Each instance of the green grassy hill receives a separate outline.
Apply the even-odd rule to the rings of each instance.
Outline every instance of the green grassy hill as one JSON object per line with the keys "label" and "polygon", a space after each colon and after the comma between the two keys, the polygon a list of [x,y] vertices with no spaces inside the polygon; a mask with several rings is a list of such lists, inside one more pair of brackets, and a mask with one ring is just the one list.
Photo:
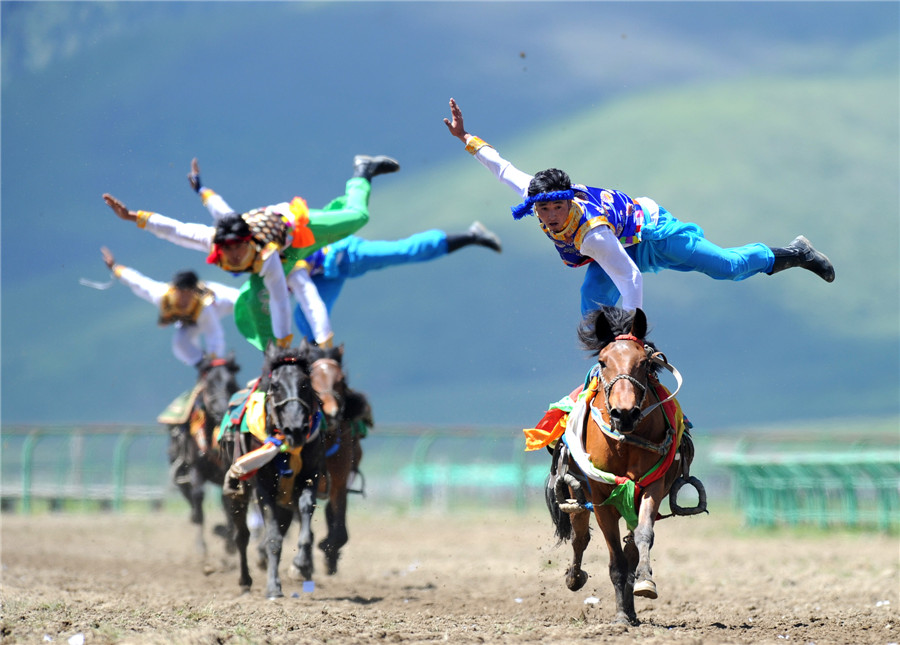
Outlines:
{"label": "green grassy hill", "polygon": [[[450,94],[461,102],[468,126],[526,171],[561,166],[577,181],[652,197],[680,219],[698,222],[711,240],[726,246],[758,241],[776,246],[802,232],[833,259],[838,279],[831,286],[802,270],[732,284],[674,271],[645,278],[645,301],[654,340],[685,376],[682,404],[699,427],[728,427],[836,417],[897,415],[900,368],[900,230],[897,34],[853,42],[849,32],[834,40],[816,35],[807,15],[796,16],[810,33],[766,33],[754,47],[723,36],[699,58],[693,40],[670,37],[643,77],[628,87],[624,68],[611,66],[607,85],[544,58],[549,40],[519,54],[520,35],[500,29],[508,17],[495,6],[473,29],[497,32],[503,55],[516,52],[511,64],[491,49],[493,65],[477,66],[446,19],[453,11],[437,2],[438,17],[415,7],[406,24],[372,2],[352,21],[332,7],[301,15],[288,11],[277,24],[247,15],[203,22],[200,5],[156,17],[136,39],[132,20],[121,21],[80,53],[29,74],[10,60],[9,13],[4,13],[2,288],[2,421],[150,421],[194,376],[170,355],[170,332],[156,328],[154,311],[120,285],[98,292],[78,285],[78,277],[106,280],[98,249],[106,243],[123,262],[162,280],[190,265],[206,278],[237,284],[238,280],[204,265],[202,255],[176,248],[113,219],[99,195],[110,190],[131,205],[202,222],[207,217],[184,178],[191,156],[200,156],[205,182],[243,209],[301,194],[318,206],[341,190],[354,152],[389,153],[402,160],[402,173],[376,180],[366,238],[397,238],[432,226],[456,232],[479,218],[503,237],[503,255],[470,248],[429,264],[377,272],[348,283],[332,319],[345,346],[351,381],[374,400],[377,422],[526,426],[581,380],[590,363],[575,341],[581,270],[565,269],[532,219],[513,223],[508,208],[518,200],[466,154],[441,123]],[[560,100],[546,108],[533,99],[535,81],[562,73]],[[366,19],[409,36],[406,47],[380,51]],[[304,28],[308,47],[329,48],[328,65],[312,65],[287,36]],[[258,370],[259,354],[227,330],[249,380]],[[583,6],[596,19],[621,18],[622,7]],[[740,62],[735,72],[708,71],[714,54]],[[328,45],[334,25],[343,23],[358,39]],[[147,3],[114,3],[107,10],[120,18]],[[650,32],[662,24],[654,13],[641,25]],[[660,77],[666,68],[681,70],[677,82]],[[526,2],[518,21],[540,9]],[[164,49],[158,43],[169,30],[173,41]]]}

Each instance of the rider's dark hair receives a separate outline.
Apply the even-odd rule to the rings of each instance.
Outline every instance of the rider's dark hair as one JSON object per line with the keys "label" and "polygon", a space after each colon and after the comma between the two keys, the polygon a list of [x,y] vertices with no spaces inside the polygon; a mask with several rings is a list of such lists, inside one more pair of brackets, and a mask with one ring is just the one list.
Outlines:
{"label": "rider's dark hair", "polygon": [[551,168],[538,172],[532,179],[528,188],[528,196],[533,196],[538,194],[569,190],[572,186],[571,180],[568,174],[560,169]]}
{"label": "rider's dark hair", "polygon": [[172,285],[176,288],[189,290],[196,289],[198,285],[199,279],[196,273],[190,270],[184,270],[176,273],[175,274],[172,280]]}
{"label": "rider's dark hair", "polygon": [[213,241],[216,244],[226,244],[243,240],[251,237],[251,231],[249,226],[245,220],[239,215],[235,214],[230,214],[223,217],[217,222],[215,235]]}

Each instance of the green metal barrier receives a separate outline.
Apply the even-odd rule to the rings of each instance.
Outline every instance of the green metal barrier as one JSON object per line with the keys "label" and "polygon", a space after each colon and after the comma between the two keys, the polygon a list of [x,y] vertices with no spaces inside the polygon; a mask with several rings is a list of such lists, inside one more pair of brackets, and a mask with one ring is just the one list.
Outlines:
{"label": "green metal barrier", "polygon": [[[733,477],[736,504],[749,526],[814,525],[822,527],[842,526],[895,531],[900,527],[900,449],[891,447],[867,448],[834,445],[831,451],[816,450],[752,453],[747,451],[747,446],[739,444],[734,452],[714,455],[714,461],[728,469]],[[777,443],[768,445],[772,451],[778,448]]]}
{"label": "green metal barrier", "polygon": [[166,453],[167,437],[158,426],[123,427],[119,426],[4,426],[2,430],[2,477],[0,481],[0,496],[4,510],[14,510],[18,505],[24,513],[34,512],[39,501],[53,510],[61,510],[65,504],[92,505],[119,511],[130,501],[148,502],[155,506],[161,505],[169,490]]}

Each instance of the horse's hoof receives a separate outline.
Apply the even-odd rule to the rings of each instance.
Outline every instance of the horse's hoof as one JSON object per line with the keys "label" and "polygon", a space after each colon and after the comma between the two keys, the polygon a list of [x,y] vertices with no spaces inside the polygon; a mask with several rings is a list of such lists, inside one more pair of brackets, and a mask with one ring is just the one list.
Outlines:
{"label": "horse's hoof", "polygon": [[638,626],[641,624],[636,615],[629,616],[629,615],[619,612],[614,621],[615,624],[619,624],[629,626]]}
{"label": "horse's hoof", "polygon": [[336,575],[338,568],[338,562],[337,558],[331,559],[333,558],[326,558],[326,569],[328,575]]}
{"label": "horse's hoof", "polygon": [[289,568],[288,574],[291,579],[298,581],[307,581],[312,580],[313,568],[309,566],[299,566],[292,562]]}
{"label": "horse's hoof", "polygon": [[658,598],[657,588],[655,583],[651,580],[644,580],[635,583],[633,595],[650,599],[654,599]]}
{"label": "horse's hoof", "polygon": [[581,589],[585,584],[588,578],[588,574],[584,570],[579,570],[576,572],[569,571],[566,575],[566,584],[568,589],[573,592]]}
{"label": "horse's hoof", "polygon": [[276,600],[280,598],[283,598],[284,596],[283,592],[280,590],[273,590],[275,591],[270,591],[267,595],[267,599],[270,600]]}

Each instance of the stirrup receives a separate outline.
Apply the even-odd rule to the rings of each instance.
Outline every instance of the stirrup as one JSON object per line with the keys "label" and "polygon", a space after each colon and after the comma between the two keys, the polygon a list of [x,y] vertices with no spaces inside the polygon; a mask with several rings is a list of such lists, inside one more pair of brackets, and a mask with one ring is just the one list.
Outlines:
{"label": "stirrup", "polygon": [[[685,479],[680,475],[673,483],[669,492],[669,505],[672,516],[686,516],[707,513],[707,497],[705,489],[700,480],[693,476]],[[686,484],[690,485],[697,491],[698,497],[698,502],[696,506],[692,507],[682,507],[677,504],[677,495],[679,491]]]}
{"label": "stirrup", "polygon": [[[353,470],[351,473],[352,480],[348,480],[348,485],[347,492],[354,494],[359,494],[365,497],[365,480],[364,476],[361,471],[357,470]],[[352,488],[349,484],[356,479],[358,475],[360,482],[359,488]]]}
{"label": "stirrup", "polygon": [[[587,512],[593,509],[593,504],[587,501],[583,488],[584,480],[568,470],[568,448],[561,443],[558,450],[555,473],[551,473],[552,483],[556,504],[562,512],[579,514]],[[570,489],[575,498],[568,497]]]}

